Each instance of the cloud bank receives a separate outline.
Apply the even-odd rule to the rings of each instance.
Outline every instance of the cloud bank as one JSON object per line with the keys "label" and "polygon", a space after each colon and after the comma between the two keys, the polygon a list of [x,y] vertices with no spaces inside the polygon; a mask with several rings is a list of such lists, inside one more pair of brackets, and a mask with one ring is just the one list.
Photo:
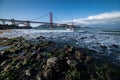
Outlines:
{"label": "cloud bank", "polygon": [[113,12],[109,12],[96,15],[90,16],[86,18],[82,18],[70,20],[63,21],[66,23],[73,22],[76,24],[120,24],[120,11],[117,11]]}

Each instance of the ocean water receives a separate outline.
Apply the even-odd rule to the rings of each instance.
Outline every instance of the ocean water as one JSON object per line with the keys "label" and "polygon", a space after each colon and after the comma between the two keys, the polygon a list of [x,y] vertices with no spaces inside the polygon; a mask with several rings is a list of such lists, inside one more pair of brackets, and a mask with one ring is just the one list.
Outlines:
{"label": "ocean water", "polygon": [[78,47],[91,49],[97,51],[96,56],[106,56],[110,58],[112,62],[118,62],[116,63],[120,65],[120,29],[118,28],[114,29],[116,28],[111,29],[111,28],[106,29],[104,28],[79,28],[71,29],[59,28],[55,28],[53,29],[15,29],[10,32],[5,32],[7,33],[0,34],[0,37],[6,37],[10,38],[15,37],[22,36],[29,40],[30,39],[31,39],[35,38],[39,36],[43,36],[47,38],[45,39],[52,41],[60,43],[64,43],[70,45],[72,45]]}

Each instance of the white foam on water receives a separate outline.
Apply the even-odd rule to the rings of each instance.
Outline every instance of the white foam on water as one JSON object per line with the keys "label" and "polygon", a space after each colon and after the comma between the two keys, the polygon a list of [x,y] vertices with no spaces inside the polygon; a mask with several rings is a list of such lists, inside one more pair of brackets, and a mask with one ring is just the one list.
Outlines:
{"label": "white foam on water", "polygon": [[101,46],[105,46],[107,47],[106,51],[109,51],[111,47],[109,46],[112,46],[114,44],[120,46],[120,36],[118,35],[114,35],[116,36],[105,34],[97,33],[93,32],[95,33],[84,32],[86,33],[80,32],[82,33],[78,32],[74,32],[73,30],[43,30],[27,29],[15,29],[10,32],[6,32],[2,34],[0,34],[0,37],[6,37],[11,38],[21,36],[25,37],[27,39],[31,39],[39,36],[43,36],[50,40],[58,42],[71,43],[77,46],[88,48],[93,49],[99,51],[100,51],[103,49],[99,46],[103,45]]}

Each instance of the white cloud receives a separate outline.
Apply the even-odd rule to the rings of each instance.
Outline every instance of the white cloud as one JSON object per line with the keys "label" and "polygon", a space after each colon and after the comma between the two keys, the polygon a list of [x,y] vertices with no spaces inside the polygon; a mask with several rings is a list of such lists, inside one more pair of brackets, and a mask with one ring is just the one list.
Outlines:
{"label": "white cloud", "polygon": [[120,11],[114,11],[116,12],[112,12],[104,13],[96,15],[90,16],[86,18],[82,18],[78,19],[68,20],[64,21],[65,23],[68,22],[66,23],[71,22],[73,22],[77,24],[115,24],[119,23],[120,25]]}

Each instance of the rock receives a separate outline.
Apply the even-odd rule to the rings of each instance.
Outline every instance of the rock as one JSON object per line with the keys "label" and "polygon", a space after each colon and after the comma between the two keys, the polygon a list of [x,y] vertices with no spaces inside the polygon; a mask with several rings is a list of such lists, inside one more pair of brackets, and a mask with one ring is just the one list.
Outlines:
{"label": "rock", "polygon": [[56,76],[52,74],[54,74],[51,69],[46,69],[48,70],[44,71],[44,75],[43,76],[47,79],[55,78],[52,76]]}
{"label": "rock", "polygon": [[28,70],[25,71],[25,73],[27,76],[31,76],[31,72],[29,68]]}
{"label": "rock", "polygon": [[31,35],[27,35],[25,36],[29,36]]}
{"label": "rock", "polygon": [[10,70],[13,66],[10,64],[8,64],[5,68],[4,66],[4,71]]}
{"label": "rock", "polygon": [[27,64],[27,60],[29,59],[25,58],[23,62],[23,65],[26,65]]}
{"label": "rock", "polygon": [[67,61],[68,66],[69,65],[73,62],[69,59]]}
{"label": "rock", "polygon": [[78,50],[75,51],[75,57],[74,55],[75,59],[79,59],[77,60],[81,59],[85,59],[86,56],[85,55],[82,51]]}
{"label": "rock", "polygon": [[39,42],[44,41],[45,41],[45,37],[41,36],[40,36],[35,39],[39,40]]}
{"label": "rock", "polygon": [[[68,55],[72,55],[74,52],[74,48],[72,46],[64,45],[65,53]],[[63,49],[63,51],[64,51],[64,50]]]}
{"label": "rock", "polygon": [[44,57],[40,54],[38,54],[36,59],[38,60]]}
{"label": "rock", "polygon": [[68,46],[67,51],[70,52],[74,49],[73,48],[72,46]]}
{"label": "rock", "polygon": [[112,47],[117,48],[118,48],[118,45],[113,44]]}
{"label": "rock", "polygon": [[8,63],[8,61],[7,60],[9,59],[4,60],[3,63],[0,56],[0,62],[2,62],[1,65],[0,66],[2,66]]}
{"label": "rock", "polygon": [[41,36],[40,36],[35,39],[45,39],[45,37]]}
{"label": "rock", "polygon": [[47,65],[46,66],[50,68],[54,67],[54,69],[56,65],[57,66],[59,59],[58,57],[52,57],[54,58],[49,58],[47,61]]}
{"label": "rock", "polygon": [[85,62],[89,62],[94,59],[92,58],[94,57],[88,56],[86,56],[86,58]]}
{"label": "rock", "polygon": [[75,68],[77,64],[77,61],[73,59],[68,59],[67,62],[68,66],[69,64],[70,69]]}
{"label": "rock", "polygon": [[99,45],[102,44],[98,42],[95,44]]}
{"label": "rock", "polygon": [[26,43],[22,44],[22,48],[27,48],[31,47],[31,44],[27,42],[24,42]]}
{"label": "rock", "polygon": [[15,67],[18,68],[20,68],[22,65],[22,63],[18,62]]}
{"label": "rock", "polygon": [[36,78],[36,80],[42,80],[40,75],[37,75]]}
{"label": "rock", "polygon": [[89,36],[92,38],[94,38],[94,36]]}
{"label": "rock", "polygon": [[100,45],[101,48],[106,49],[107,49],[107,46],[103,45]]}
{"label": "rock", "polygon": [[[105,79],[110,80],[114,79],[115,80],[120,80],[119,78],[120,74],[119,67],[114,67],[114,65],[110,67],[110,65],[102,65],[107,60],[103,60],[96,57],[94,59],[94,54],[92,54],[97,52],[87,49],[77,48],[70,46],[62,44],[59,44],[47,41],[46,42],[42,41],[41,43],[37,42],[39,43],[34,42],[30,43],[31,42],[26,41],[19,37],[20,38],[10,39],[12,40],[8,43],[13,43],[12,47],[8,50],[2,51],[0,53],[0,80],[7,80],[7,79],[11,80],[15,80],[19,79],[20,80],[90,80],[96,80],[100,79],[99,80]],[[102,46],[101,50],[107,47],[100,43],[95,43]],[[120,46],[114,44],[110,46],[116,48]],[[13,53],[19,53],[20,50],[22,55],[14,54],[10,54]],[[38,40],[39,42],[39,39],[42,37],[39,37]],[[107,62],[108,64],[111,62]],[[67,53],[65,52],[66,50],[67,52]],[[92,79],[91,77],[92,75]]]}
{"label": "rock", "polygon": [[82,40],[87,38],[88,37],[83,37],[81,38]]}
{"label": "rock", "polygon": [[81,79],[81,77],[80,72],[76,70],[71,70],[73,71],[68,71],[65,76],[65,80],[89,80],[87,79]]}
{"label": "rock", "polygon": [[54,58],[50,58],[47,60],[47,64],[44,72],[44,77],[47,79],[56,79],[58,75],[59,75],[63,74],[60,72],[67,70],[68,69],[67,64],[65,60],[61,60],[61,59],[57,57],[52,57]]}
{"label": "rock", "polygon": [[6,60],[10,59],[10,57],[4,55],[0,55],[0,63]]}
{"label": "rock", "polygon": [[2,50],[0,54],[3,55],[7,55],[11,54],[10,51],[4,51],[6,50],[3,51]]}
{"label": "rock", "polygon": [[[38,71],[32,67],[28,67],[24,72],[25,73],[26,77],[29,77],[30,80],[37,80],[32,78],[36,78],[37,77],[38,78],[38,80],[40,79],[41,74],[40,75],[38,75],[38,77],[37,77],[37,74],[39,74]],[[25,77],[25,76],[24,76]],[[39,77],[39,78],[38,77]],[[26,80],[26,79],[25,80]],[[28,80],[28,79],[27,80]]]}
{"label": "rock", "polygon": [[40,52],[44,51],[44,48],[40,47],[36,50]]}
{"label": "rock", "polygon": [[30,59],[36,59],[37,57],[37,53],[35,53],[31,55]]}

